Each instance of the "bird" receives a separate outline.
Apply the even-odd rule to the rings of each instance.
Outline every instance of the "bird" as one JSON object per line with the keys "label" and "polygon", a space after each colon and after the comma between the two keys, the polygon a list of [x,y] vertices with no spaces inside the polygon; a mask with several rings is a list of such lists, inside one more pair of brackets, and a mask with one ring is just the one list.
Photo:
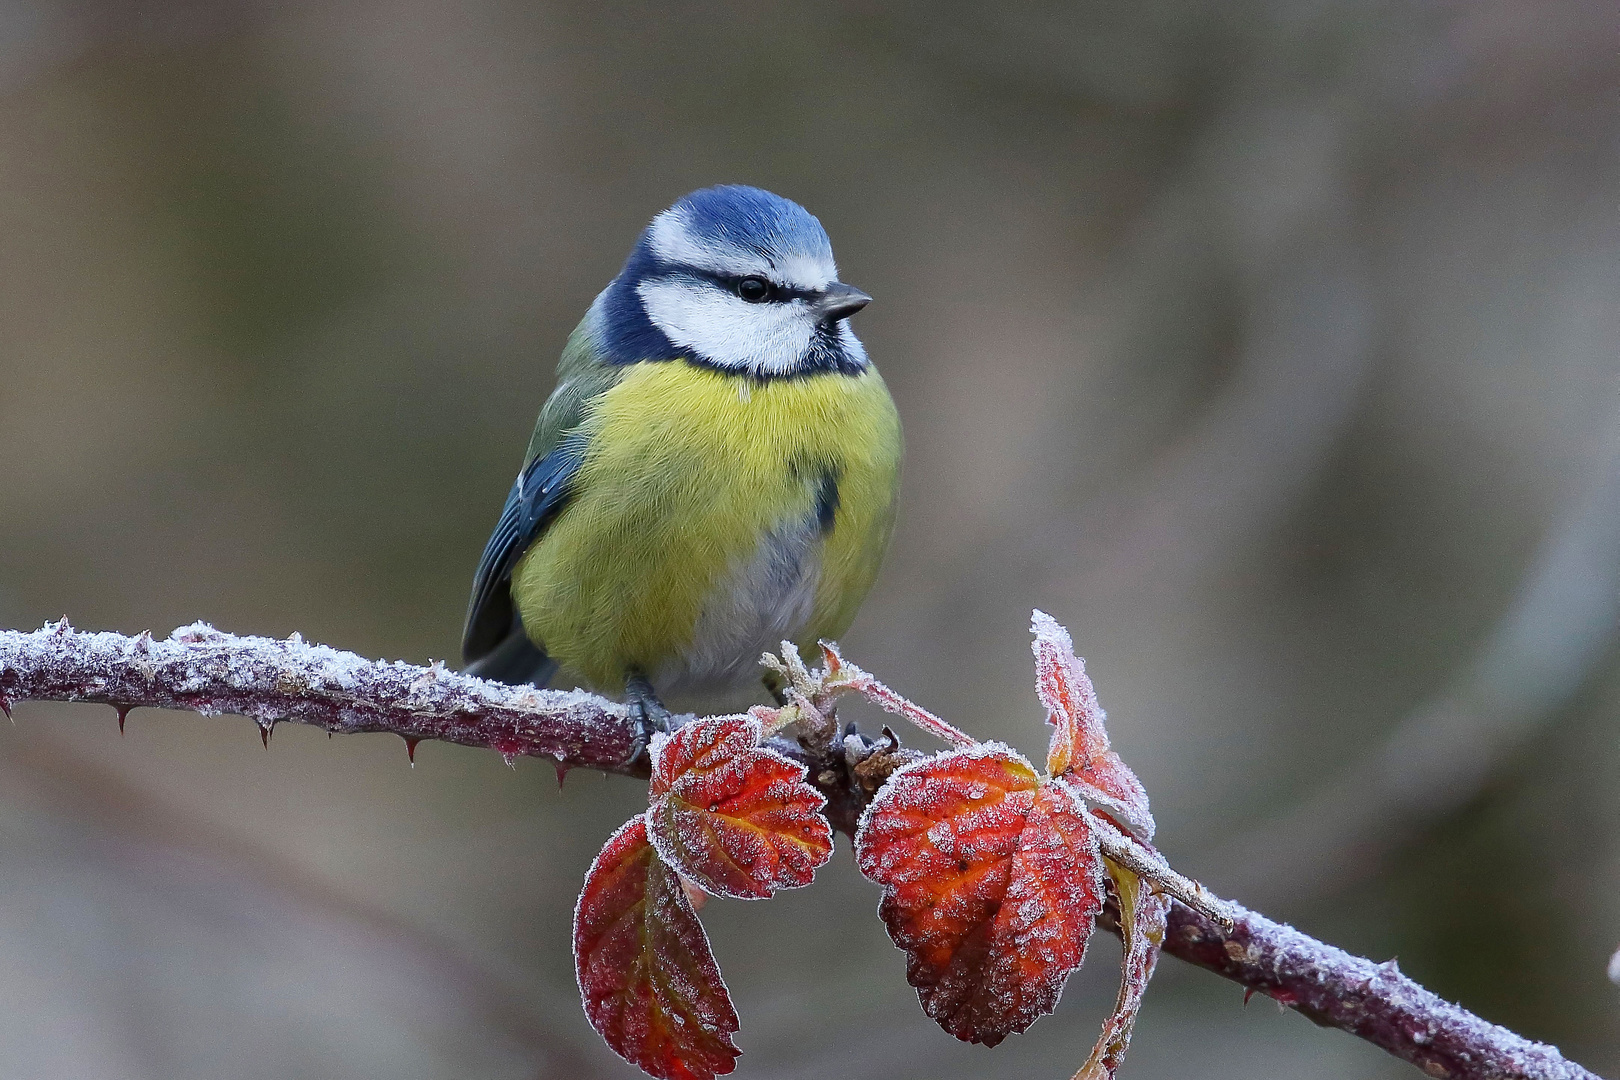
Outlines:
{"label": "bird", "polygon": [[656,215],[568,339],[523,461],[476,571],[463,637],[464,671],[515,685],[547,686],[560,670],[600,693],[623,697],[640,731],[635,752],[671,719],[664,699],[714,700],[758,684],[784,700],[759,658],[786,640],[803,650],[845,633],[874,581],[894,527],[904,444],[893,397],[848,322],[872,297],[840,280],[829,237],[816,217],[789,199],[743,184],[695,190]]}

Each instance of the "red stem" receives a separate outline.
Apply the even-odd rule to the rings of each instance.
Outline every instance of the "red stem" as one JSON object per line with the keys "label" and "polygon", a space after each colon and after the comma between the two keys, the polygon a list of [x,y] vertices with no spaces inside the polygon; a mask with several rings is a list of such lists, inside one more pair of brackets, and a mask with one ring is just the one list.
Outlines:
{"label": "red stem", "polygon": [[622,706],[588,693],[512,687],[448,671],[441,663],[426,668],[399,662],[371,661],[349,653],[301,641],[232,636],[201,623],[179,629],[166,639],[74,631],[65,620],[32,633],[0,630],[0,705],[25,699],[104,703],[124,713],[135,707],[167,708],[211,715],[230,713],[252,717],[266,730],[283,721],[310,724],[334,733],[391,732],[410,742],[429,739],[492,749],[507,757],[544,756],[573,767],[646,776],[646,760],[631,760],[635,734]]}
{"label": "red stem", "polygon": [[1172,908],[1164,951],[1268,996],[1323,1026],[1345,1030],[1416,1066],[1435,1078],[1531,1078],[1535,1080],[1601,1080],[1596,1075],[1563,1057],[1554,1047],[1525,1039],[1438,997],[1401,973],[1393,960],[1380,965],[1350,954],[1237,905],[1235,924],[1230,932],[1177,902]]}
{"label": "red stem", "polygon": [[[623,707],[591,694],[509,687],[433,667],[374,661],[323,646],[222,633],[202,623],[182,628],[166,639],[73,631],[65,620],[32,633],[0,630],[0,710],[22,699],[103,703],[120,710],[145,707],[247,715],[267,729],[282,721],[310,724],[335,733],[392,732],[409,741],[433,739],[493,749],[506,756],[544,756],[570,767],[646,776],[645,755],[633,757],[635,731]],[[1598,1080],[1595,1075],[1561,1057],[1555,1048],[1523,1039],[1429,993],[1393,967],[1358,958],[1244,909],[1229,932],[1178,903],[1173,907],[1164,951],[1281,1002],[1320,1024],[1346,1030],[1439,1077],[1461,1080]],[[835,824],[849,830],[871,793],[850,768],[841,745],[821,755],[783,744],[810,767],[810,778],[828,793]],[[965,734],[914,705],[925,727],[952,741]],[[873,679],[878,695],[905,701]]]}

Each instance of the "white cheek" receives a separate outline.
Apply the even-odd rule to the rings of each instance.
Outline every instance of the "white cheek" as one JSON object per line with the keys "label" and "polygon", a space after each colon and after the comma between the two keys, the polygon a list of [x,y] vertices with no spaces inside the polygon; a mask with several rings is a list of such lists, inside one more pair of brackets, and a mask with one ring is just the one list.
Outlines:
{"label": "white cheek", "polygon": [[689,348],[715,364],[735,370],[777,375],[792,370],[801,360],[815,331],[815,317],[800,303],[750,304],[732,294],[707,283],[667,279],[644,282],[637,288],[648,316],[677,347]]}

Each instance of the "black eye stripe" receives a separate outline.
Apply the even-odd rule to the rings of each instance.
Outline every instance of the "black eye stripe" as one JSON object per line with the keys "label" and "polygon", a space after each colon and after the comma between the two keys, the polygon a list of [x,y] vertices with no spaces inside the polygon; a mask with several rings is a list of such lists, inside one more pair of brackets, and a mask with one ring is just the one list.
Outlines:
{"label": "black eye stripe", "polygon": [[792,287],[757,274],[743,275],[724,275],[706,271],[691,267],[682,267],[679,272],[683,275],[706,281],[719,286],[734,294],[740,295],[739,288],[742,282],[749,278],[759,278],[766,281],[770,287],[769,302],[783,302],[799,299],[811,299],[817,295],[817,290]]}

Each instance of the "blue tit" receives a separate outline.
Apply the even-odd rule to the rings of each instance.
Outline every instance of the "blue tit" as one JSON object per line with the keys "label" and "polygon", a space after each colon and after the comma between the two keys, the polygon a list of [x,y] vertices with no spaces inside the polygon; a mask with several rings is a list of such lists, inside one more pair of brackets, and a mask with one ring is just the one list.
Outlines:
{"label": "blue tit", "polygon": [[491,679],[544,686],[561,667],[601,693],[625,694],[643,722],[663,719],[666,694],[701,701],[734,694],[760,678],[759,657],[788,639],[803,649],[845,632],[871,586],[893,529],[902,447],[900,422],[889,392],[847,320],[871,301],[864,292],[840,282],[828,237],[817,219],[796,203],[751,186],[720,186],[691,193],[657,216],[569,338],[516,481],[477,569],[462,647],[468,671]]}

